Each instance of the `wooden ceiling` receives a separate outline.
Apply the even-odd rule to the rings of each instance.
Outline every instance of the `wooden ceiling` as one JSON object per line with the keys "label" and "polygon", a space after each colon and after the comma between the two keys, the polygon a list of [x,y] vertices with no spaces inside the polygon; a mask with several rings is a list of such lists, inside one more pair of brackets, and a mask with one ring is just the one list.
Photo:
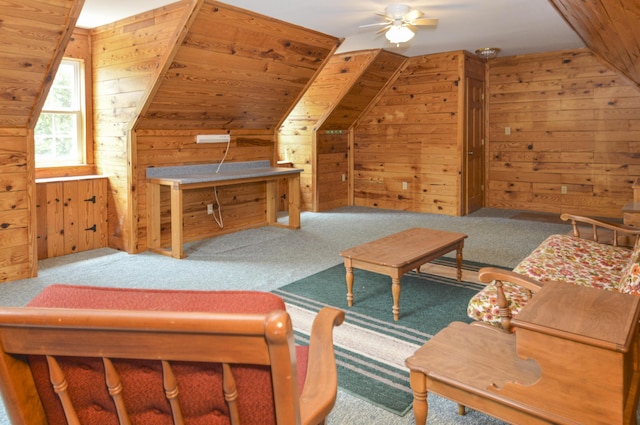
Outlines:
{"label": "wooden ceiling", "polygon": [[143,115],[137,124],[137,128],[158,129],[177,128],[211,128],[227,130],[250,129],[276,129],[341,41],[338,38],[289,24],[210,0],[206,0],[193,22]]}
{"label": "wooden ceiling", "polygon": [[82,7],[83,0],[22,0],[3,5],[0,20],[0,112],[0,127],[15,127],[24,128],[33,124],[45,99],[44,95],[52,81]]}
{"label": "wooden ceiling", "polygon": [[640,86],[640,2],[636,0],[594,0],[590,1],[578,0],[549,0],[593,52],[610,64],[631,80]]}

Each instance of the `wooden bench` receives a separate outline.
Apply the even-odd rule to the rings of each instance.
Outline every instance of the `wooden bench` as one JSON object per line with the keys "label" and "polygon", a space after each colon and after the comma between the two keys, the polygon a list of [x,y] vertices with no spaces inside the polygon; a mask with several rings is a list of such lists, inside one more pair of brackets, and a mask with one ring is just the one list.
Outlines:
{"label": "wooden bench", "polygon": [[142,423],[148,425],[196,423],[265,424],[320,424],[332,409],[337,393],[337,375],[331,330],[345,319],[342,311],[326,307],[319,312],[313,324],[309,347],[294,346],[292,324],[282,299],[273,294],[254,291],[192,291],[110,288],[70,285],[53,285],[46,288],[26,307],[0,307],[0,388],[9,419],[14,425]]}

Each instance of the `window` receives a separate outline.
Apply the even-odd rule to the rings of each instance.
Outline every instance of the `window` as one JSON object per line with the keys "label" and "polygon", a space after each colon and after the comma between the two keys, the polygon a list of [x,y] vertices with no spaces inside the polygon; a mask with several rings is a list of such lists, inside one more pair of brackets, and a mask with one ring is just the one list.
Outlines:
{"label": "window", "polygon": [[85,164],[84,90],[83,61],[64,58],[61,63],[35,128],[35,159],[37,167],[48,166],[74,165]]}

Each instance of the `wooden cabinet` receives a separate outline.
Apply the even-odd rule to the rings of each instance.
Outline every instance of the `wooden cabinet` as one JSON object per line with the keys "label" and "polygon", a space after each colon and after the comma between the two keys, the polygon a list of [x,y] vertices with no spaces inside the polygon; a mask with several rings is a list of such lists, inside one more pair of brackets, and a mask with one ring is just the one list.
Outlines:
{"label": "wooden cabinet", "polygon": [[488,325],[453,323],[430,340],[405,361],[411,372],[410,380],[414,395],[414,412],[417,424],[424,424],[427,416],[427,392],[434,393],[513,424],[599,424],[606,425],[635,423],[638,400],[640,344],[639,337],[640,297],[560,282],[544,285],[513,320],[515,334],[509,334]]}
{"label": "wooden cabinet", "polygon": [[49,258],[103,247],[107,247],[107,178],[100,176],[79,176],[36,180],[37,202],[37,231],[38,259]]}

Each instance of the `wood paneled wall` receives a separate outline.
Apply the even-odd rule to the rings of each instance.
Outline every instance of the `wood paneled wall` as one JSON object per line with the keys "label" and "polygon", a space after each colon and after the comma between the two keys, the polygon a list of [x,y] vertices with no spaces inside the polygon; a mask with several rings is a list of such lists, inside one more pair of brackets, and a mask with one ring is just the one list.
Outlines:
{"label": "wood paneled wall", "polygon": [[[305,171],[301,175],[301,209],[318,211],[315,184],[324,179],[318,174],[317,163],[317,155],[321,155],[320,151],[316,152],[316,131],[319,126],[357,80],[365,69],[374,59],[380,51],[374,50],[335,55],[328,62],[280,127],[278,134],[278,154],[280,160],[291,161],[296,168],[301,168]],[[347,173],[346,162],[342,157],[343,172]],[[345,152],[342,147],[340,151]]]}
{"label": "wood paneled wall", "polygon": [[323,211],[351,204],[349,192],[351,162],[349,157],[351,129],[368,106],[373,101],[406,59],[404,56],[382,50],[371,50],[334,55],[282,125],[278,135],[279,159],[293,162],[294,166],[305,169],[301,177],[303,206],[306,210]]}
{"label": "wood paneled wall", "polygon": [[460,215],[460,203],[462,164],[461,160],[462,144],[460,115],[463,98],[460,88],[460,81],[464,74],[464,51],[408,58],[393,82],[385,90],[372,108],[359,120],[354,133],[354,205],[453,215]]}
{"label": "wood paneled wall", "polygon": [[[135,251],[146,250],[146,191],[144,185],[147,167],[259,160],[276,161],[275,131],[340,44],[337,38],[210,0],[204,0],[191,21],[183,39],[176,47],[163,75],[153,89],[153,94],[133,128],[136,159],[132,180],[136,198],[136,242]],[[193,240],[266,224],[265,183],[221,187],[216,198],[212,189],[192,190],[185,193],[184,240]],[[169,244],[170,224],[168,193],[162,193],[162,243]],[[228,151],[226,144],[195,144],[197,134],[229,134],[231,138]],[[207,204],[221,205],[222,229],[207,212]]]}
{"label": "wood paneled wall", "polygon": [[[578,50],[502,58],[490,61],[488,80],[488,147],[487,168],[488,188],[486,205],[492,207],[622,218],[622,206],[632,200],[632,184],[640,174],[640,92],[636,85],[587,50]],[[505,134],[505,128],[510,128],[511,135]],[[561,193],[564,186],[566,194]]]}
{"label": "wood paneled wall", "polygon": [[380,96],[381,92],[408,58],[385,50],[379,52],[346,93],[327,117],[320,125],[316,135],[316,160],[317,166],[315,191],[317,202],[317,210],[322,211],[353,204],[352,174],[353,160],[350,154],[353,142],[353,128],[360,117],[375,100]]}
{"label": "wood paneled wall", "polygon": [[[136,170],[136,179],[138,183],[138,211],[141,219],[137,229],[137,250],[145,250],[147,246],[147,210],[145,181],[147,168],[153,166],[181,165],[203,163],[230,162],[261,160],[273,160],[275,153],[275,142],[273,132],[269,131],[247,130],[230,131],[231,139],[227,153],[227,143],[205,144],[196,144],[195,139],[197,134],[202,134],[202,130],[137,130],[135,136],[138,156],[138,164]],[[217,197],[212,188],[198,189],[184,191],[184,241],[191,241],[233,232],[241,229],[266,225],[266,196],[264,183],[256,183],[219,187]],[[161,194],[161,246],[170,246],[171,227],[169,191],[162,187]],[[222,217],[222,228],[207,211],[207,204],[213,204],[217,214],[219,204]]]}
{"label": "wood paneled wall", "polygon": [[95,29],[91,32],[93,54],[95,158],[98,173],[107,176],[109,180],[108,214],[110,247],[132,252],[136,250],[132,228],[138,219],[135,208],[136,186],[132,181],[133,169],[137,167],[135,146],[132,142],[130,131],[149,97],[166,60],[176,44],[179,33],[194,6],[193,2],[180,2]]}
{"label": "wood paneled wall", "polygon": [[72,31],[82,6],[83,1],[63,0],[22,0],[18,2],[5,2],[2,6],[0,35],[0,282],[35,276],[37,272],[35,193],[34,137],[33,129]]}

